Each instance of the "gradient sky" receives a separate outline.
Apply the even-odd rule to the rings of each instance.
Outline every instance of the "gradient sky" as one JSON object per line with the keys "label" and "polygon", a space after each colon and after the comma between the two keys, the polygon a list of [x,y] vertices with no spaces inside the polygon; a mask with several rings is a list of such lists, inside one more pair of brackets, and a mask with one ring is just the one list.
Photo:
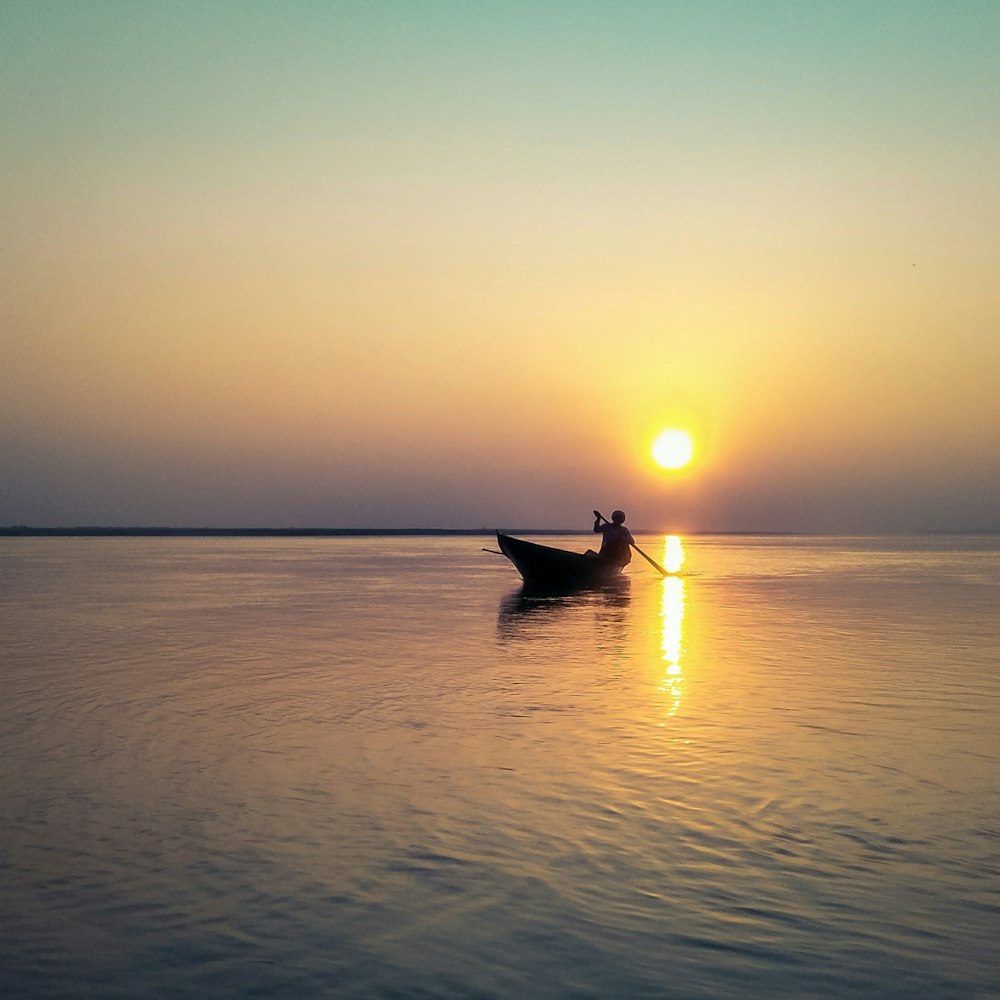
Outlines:
{"label": "gradient sky", "polygon": [[[3,2],[0,7],[0,525],[588,527],[591,508],[625,507],[634,526],[680,530],[895,531],[1000,527],[1000,3],[990,2],[524,2]],[[682,475],[655,469],[650,442],[663,426],[687,427],[697,443],[697,460]]]}

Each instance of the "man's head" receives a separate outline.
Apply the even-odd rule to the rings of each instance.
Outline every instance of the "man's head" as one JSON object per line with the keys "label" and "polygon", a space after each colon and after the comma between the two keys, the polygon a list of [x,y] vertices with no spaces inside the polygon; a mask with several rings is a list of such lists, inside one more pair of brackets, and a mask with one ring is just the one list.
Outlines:
{"label": "man's head", "polygon": [[624,523],[625,519],[625,513],[620,510],[615,510],[612,514],[612,522],[616,524],[620,524]]}

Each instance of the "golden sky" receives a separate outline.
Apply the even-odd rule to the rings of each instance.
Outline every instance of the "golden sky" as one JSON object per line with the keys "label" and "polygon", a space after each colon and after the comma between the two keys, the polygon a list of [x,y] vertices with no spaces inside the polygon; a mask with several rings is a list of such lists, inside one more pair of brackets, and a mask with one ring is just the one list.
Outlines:
{"label": "golden sky", "polygon": [[[789,3],[70,3],[0,6],[0,206],[0,524],[42,525],[588,527],[591,508],[625,507],[634,526],[680,530],[900,531],[930,528],[1000,528],[1000,71],[1000,5],[991,2]],[[695,439],[696,458],[682,474],[656,469],[648,449],[664,426],[685,427]]]}

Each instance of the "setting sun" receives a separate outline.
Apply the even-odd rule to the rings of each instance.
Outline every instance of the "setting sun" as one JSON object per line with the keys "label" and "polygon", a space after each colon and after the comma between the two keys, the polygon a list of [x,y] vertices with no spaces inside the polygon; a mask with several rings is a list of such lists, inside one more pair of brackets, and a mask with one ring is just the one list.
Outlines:
{"label": "setting sun", "polygon": [[683,430],[669,429],[663,431],[655,440],[652,447],[653,458],[659,466],[665,469],[681,469],[689,463],[693,454],[693,445],[690,435]]}

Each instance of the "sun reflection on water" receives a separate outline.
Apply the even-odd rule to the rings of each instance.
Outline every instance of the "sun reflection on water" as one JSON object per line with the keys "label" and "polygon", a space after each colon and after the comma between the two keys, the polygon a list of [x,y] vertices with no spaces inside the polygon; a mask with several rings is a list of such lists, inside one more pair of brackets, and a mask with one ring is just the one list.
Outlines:
{"label": "sun reflection on water", "polygon": [[[685,582],[681,576],[665,576],[662,581],[661,630],[661,658],[664,665],[664,671],[658,686],[666,699],[666,714],[671,717],[676,714],[682,701],[683,687],[682,655],[683,647],[683,624],[685,597]],[[676,574],[681,570],[684,562],[683,547],[679,536],[669,535],[664,540],[663,564],[669,573]]]}

